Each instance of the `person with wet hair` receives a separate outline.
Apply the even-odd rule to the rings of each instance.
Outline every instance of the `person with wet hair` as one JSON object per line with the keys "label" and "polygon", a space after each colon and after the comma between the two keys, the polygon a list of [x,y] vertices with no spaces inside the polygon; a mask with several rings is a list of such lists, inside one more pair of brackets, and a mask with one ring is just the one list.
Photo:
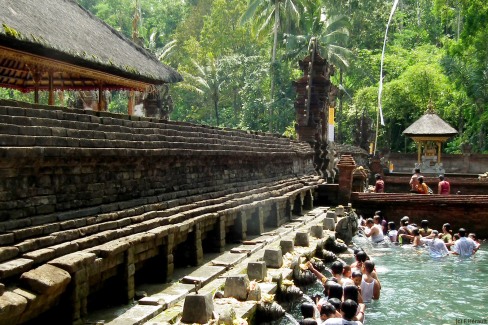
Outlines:
{"label": "person with wet hair", "polygon": [[357,311],[358,305],[354,300],[348,299],[341,303],[341,312],[342,318],[331,318],[326,320],[322,325],[345,325],[343,324],[352,325],[363,325],[363,322],[354,320]]}
{"label": "person with wet hair", "polygon": [[310,318],[314,319],[315,310],[315,306],[311,303],[305,302],[300,306],[300,310],[303,318],[305,319]]}
{"label": "person with wet hair", "polygon": [[430,238],[421,238],[421,241],[426,244],[429,250],[429,252],[430,256],[436,258],[443,257],[449,255],[449,251],[446,246],[446,245],[438,236],[438,231],[433,229],[432,233],[432,237]]}
{"label": "person with wet hair", "polygon": [[358,309],[354,318],[354,320],[357,320],[363,322],[364,320],[364,312],[366,307],[364,303],[358,287],[354,285],[348,285],[344,287],[343,301],[345,301],[349,299],[354,300],[358,305]]}
{"label": "person with wet hair", "polygon": [[411,232],[412,230],[408,227],[409,223],[409,219],[408,216],[404,216],[400,221],[400,227],[398,230],[397,234],[398,242],[401,244],[411,244],[412,233]]}
{"label": "person with wet hair", "polygon": [[393,221],[389,221],[391,222],[388,222],[388,231],[387,235],[392,243],[397,243],[398,241],[398,237],[397,239],[398,233],[397,229],[396,231],[396,226],[394,222]]}
{"label": "person with wet hair", "polygon": [[473,240],[466,238],[466,231],[464,228],[460,228],[458,232],[460,238],[456,241],[452,247],[452,254],[457,255],[464,257],[469,257],[473,255],[476,251],[476,246]]}
{"label": "person with wet hair", "polygon": [[351,264],[351,269],[352,271],[357,270],[361,271],[363,263],[368,259],[368,257],[367,253],[361,250],[361,251],[358,252],[355,256],[356,261],[355,262]]}
{"label": "person with wet hair", "polygon": [[342,299],[343,295],[343,289],[342,285],[333,283],[332,282],[329,286],[328,291],[328,299],[333,298],[335,298]]}
{"label": "person with wet hair", "polygon": [[422,237],[426,237],[431,235],[432,234],[432,230],[433,229],[429,228],[429,221],[425,219],[423,220],[422,220],[420,225],[419,232]]}
{"label": "person with wet hair", "polygon": [[478,250],[481,244],[477,238],[477,237],[475,233],[469,233],[468,238],[474,241],[475,245],[476,251]]}
{"label": "person with wet hair", "polygon": [[341,304],[342,300],[337,298],[331,298],[326,301],[328,302],[334,306],[339,314],[341,311]]}
{"label": "person with wet hair", "polygon": [[338,261],[334,261],[330,267],[331,272],[333,277],[337,280],[340,285],[343,285],[343,275],[344,265],[342,262]]}
{"label": "person with wet hair", "polygon": [[331,318],[341,318],[341,315],[336,309],[330,302],[324,302],[320,307],[320,320],[323,322],[328,319]]}
{"label": "person with wet hair", "polygon": [[373,276],[375,265],[373,261],[367,260],[369,261],[364,262],[362,271],[363,277],[361,284],[361,294],[364,302],[367,303],[371,302],[373,299],[376,300],[380,298],[381,285],[377,277]]}
{"label": "person with wet hair", "polygon": [[378,216],[374,216],[374,218],[368,218],[366,221],[366,227],[363,227],[364,231],[366,237],[370,237],[373,243],[380,243],[384,241],[384,238],[382,226],[380,224],[380,217]]}

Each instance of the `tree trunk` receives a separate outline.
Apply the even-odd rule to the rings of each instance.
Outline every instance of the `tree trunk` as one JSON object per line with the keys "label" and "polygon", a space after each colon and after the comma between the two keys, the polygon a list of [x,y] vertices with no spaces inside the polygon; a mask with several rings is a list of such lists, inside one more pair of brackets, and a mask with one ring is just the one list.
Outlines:
{"label": "tree trunk", "polygon": [[280,22],[280,17],[279,13],[280,7],[280,0],[275,0],[275,19],[273,31],[274,35],[273,46],[272,50],[271,73],[270,97],[269,116],[269,132],[273,132],[273,107],[274,97],[275,77],[276,73],[275,68],[276,55],[278,40],[278,30]]}

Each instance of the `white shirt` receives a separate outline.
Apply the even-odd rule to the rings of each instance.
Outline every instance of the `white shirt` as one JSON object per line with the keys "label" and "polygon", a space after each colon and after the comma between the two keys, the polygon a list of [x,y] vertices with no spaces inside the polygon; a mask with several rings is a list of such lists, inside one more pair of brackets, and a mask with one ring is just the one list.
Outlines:
{"label": "white shirt", "polygon": [[397,238],[398,232],[397,230],[390,230],[388,233],[388,237],[389,237],[391,242],[397,242]]}
{"label": "white shirt", "polygon": [[441,257],[445,256],[449,254],[449,252],[445,244],[441,239],[437,238],[431,239],[425,238],[421,238],[421,243],[426,243],[429,249],[429,253],[431,257]]}
{"label": "white shirt", "polygon": [[468,257],[472,255],[474,250],[476,246],[474,242],[474,241],[469,238],[463,237],[459,238],[461,239],[456,240],[455,244],[453,246],[452,250],[461,256],[466,257]]}

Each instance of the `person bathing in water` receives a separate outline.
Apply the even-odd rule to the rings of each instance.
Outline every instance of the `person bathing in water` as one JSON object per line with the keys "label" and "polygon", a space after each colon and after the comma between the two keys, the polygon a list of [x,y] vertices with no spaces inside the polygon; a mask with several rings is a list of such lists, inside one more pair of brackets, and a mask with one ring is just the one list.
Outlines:
{"label": "person bathing in water", "polygon": [[363,227],[364,232],[366,237],[370,237],[373,243],[379,243],[384,241],[384,238],[383,229],[380,223],[381,222],[380,217],[381,216],[375,215],[373,220],[371,217],[366,220],[366,227]]}

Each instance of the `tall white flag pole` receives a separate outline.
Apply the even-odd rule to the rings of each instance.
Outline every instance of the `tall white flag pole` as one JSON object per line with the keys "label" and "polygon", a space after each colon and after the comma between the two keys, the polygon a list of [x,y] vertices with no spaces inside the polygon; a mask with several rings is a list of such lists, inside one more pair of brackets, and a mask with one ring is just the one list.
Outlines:
{"label": "tall white flag pole", "polygon": [[383,89],[383,68],[385,51],[388,31],[392,18],[400,0],[394,0],[393,6],[391,10],[390,14],[385,33],[384,42],[382,52],[380,70],[379,90],[378,93],[378,107],[376,123],[376,131],[374,147],[373,154],[375,154],[377,147],[377,143],[379,127],[379,120],[382,126],[384,126],[384,120],[382,110],[382,106],[381,97]]}

